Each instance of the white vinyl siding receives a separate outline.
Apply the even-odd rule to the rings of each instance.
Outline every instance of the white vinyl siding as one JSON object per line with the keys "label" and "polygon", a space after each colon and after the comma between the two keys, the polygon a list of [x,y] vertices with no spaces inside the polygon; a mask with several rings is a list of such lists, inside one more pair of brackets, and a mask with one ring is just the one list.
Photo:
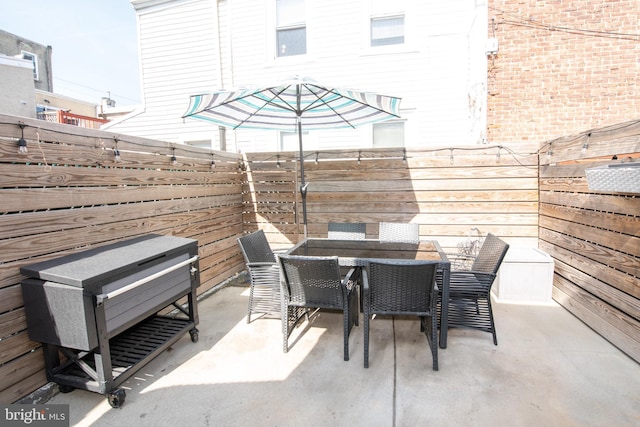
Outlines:
{"label": "white vinyl siding", "polygon": [[[188,95],[219,88],[271,84],[295,75],[308,76],[328,85],[371,91],[402,98],[400,109],[406,147],[457,146],[482,142],[486,126],[486,60],[484,45],[487,35],[487,3],[464,0],[436,0],[427,2],[367,0],[309,0],[305,1],[306,54],[275,58],[275,35],[276,21],[275,0],[176,0],[165,2],[171,8],[140,14],[140,42],[145,112],[112,128],[117,131],[126,129],[140,136],[179,141],[218,139],[217,126],[193,119],[180,119],[188,104]],[[356,129],[310,131],[303,139],[319,149],[367,148],[373,146],[373,126],[364,126]],[[278,131],[227,130],[227,149],[231,151],[276,151],[282,147]],[[370,21],[373,16],[404,16],[404,43],[371,47]]]}

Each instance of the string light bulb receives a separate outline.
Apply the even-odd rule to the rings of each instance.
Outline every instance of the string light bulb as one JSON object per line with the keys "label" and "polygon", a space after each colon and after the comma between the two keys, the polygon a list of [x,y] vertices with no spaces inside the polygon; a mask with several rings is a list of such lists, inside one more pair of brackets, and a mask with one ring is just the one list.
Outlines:
{"label": "string light bulb", "polygon": [[454,149],[452,148],[450,148],[450,156],[449,161],[450,159],[450,165],[453,165],[454,163],[454,153],[453,155]]}
{"label": "string light bulb", "polygon": [[216,168],[215,156],[212,153],[212,160],[210,165],[210,169],[213,170]]}
{"label": "string light bulb", "polygon": [[361,163],[361,151],[358,152],[357,164],[360,165]]}
{"label": "string light bulb", "polygon": [[498,146],[498,150],[496,154],[496,163],[500,163],[501,157],[501,152],[502,146]]}
{"label": "string light bulb", "polygon": [[403,149],[403,154],[402,161],[403,165],[406,165],[407,163],[407,156],[406,149],[407,148]]}
{"label": "string light bulb", "polygon": [[172,149],[171,163],[173,166],[177,166],[178,162],[177,161],[177,157],[175,155],[175,148]]}
{"label": "string light bulb", "polygon": [[279,168],[281,168],[280,157],[279,153],[277,156],[277,158],[276,167]]}
{"label": "string light bulb", "polygon": [[120,152],[119,152],[117,144],[118,144],[118,142],[117,138],[114,138],[114,152],[113,150],[114,156],[114,161],[116,162],[120,162],[121,160]]}
{"label": "string light bulb", "polygon": [[589,147],[589,139],[591,135],[591,133],[589,133],[587,134],[587,138],[586,140],[582,146],[581,152],[583,155],[586,154]]}
{"label": "string light bulb", "polygon": [[21,131],[21,136],[18,141],[18,153],[21,154],[27,154],[28,152],[27,146],[27,142],[24,137],[24,127],[25,129],[26,125],[22,123],[19,123],[18,126],[20,127]]}
{"label": "string light bulb", "polygon": [[316,152],[315,162],[316,166],[319,162],[319,152]]}

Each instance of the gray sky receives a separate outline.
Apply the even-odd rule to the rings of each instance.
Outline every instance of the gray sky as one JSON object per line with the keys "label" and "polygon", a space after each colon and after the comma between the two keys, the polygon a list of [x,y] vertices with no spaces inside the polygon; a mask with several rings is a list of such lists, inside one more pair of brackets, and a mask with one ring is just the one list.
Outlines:
{"label": "gray sky", "polygon": [[0,5],[0,29],[44,45],[52,45],[54,92],[92,102],[99,103],[101,98],[111,94],[111,98],[116,100],[116,106],[133,105],[141,102],[139,79],[136,14],[129,0],[1,0]]}

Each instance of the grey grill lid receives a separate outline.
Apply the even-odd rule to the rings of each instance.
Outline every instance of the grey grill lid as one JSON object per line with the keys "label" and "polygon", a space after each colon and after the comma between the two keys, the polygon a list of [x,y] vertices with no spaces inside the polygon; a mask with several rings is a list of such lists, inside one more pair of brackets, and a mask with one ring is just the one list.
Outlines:
{"label": "grey grill lid", "polygon": [[95,248],[74,254],[22,267],[19,271],[26,276],[78,287],[95,289],[102,285],[168,259],[174,255],[187,252],[192,256],[197,255],[197,240],[171,236],[166,236],[151,234]]}

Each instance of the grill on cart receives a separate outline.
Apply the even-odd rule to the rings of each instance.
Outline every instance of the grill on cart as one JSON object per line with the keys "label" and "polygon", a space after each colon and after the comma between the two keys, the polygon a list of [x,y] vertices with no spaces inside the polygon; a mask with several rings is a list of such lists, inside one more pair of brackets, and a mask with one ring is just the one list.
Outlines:
{"label": "grill on cart", "polygon": [[[106,395],[112,407],[120,407],[125,400],[125,390],[117,387],[148,362],[189,332],[193,343],[198,341],[196,291],[199,284],[198,247],[195,240],[170,236],[148,235],[28,266],[20,271],[29,278],[22,281],[22,287],[29,337],[42,343],[48,380],[59,383],[60,391],[67,392],[79,388]],[[186,297],[187,304],[183,306],[179,301]]]}

